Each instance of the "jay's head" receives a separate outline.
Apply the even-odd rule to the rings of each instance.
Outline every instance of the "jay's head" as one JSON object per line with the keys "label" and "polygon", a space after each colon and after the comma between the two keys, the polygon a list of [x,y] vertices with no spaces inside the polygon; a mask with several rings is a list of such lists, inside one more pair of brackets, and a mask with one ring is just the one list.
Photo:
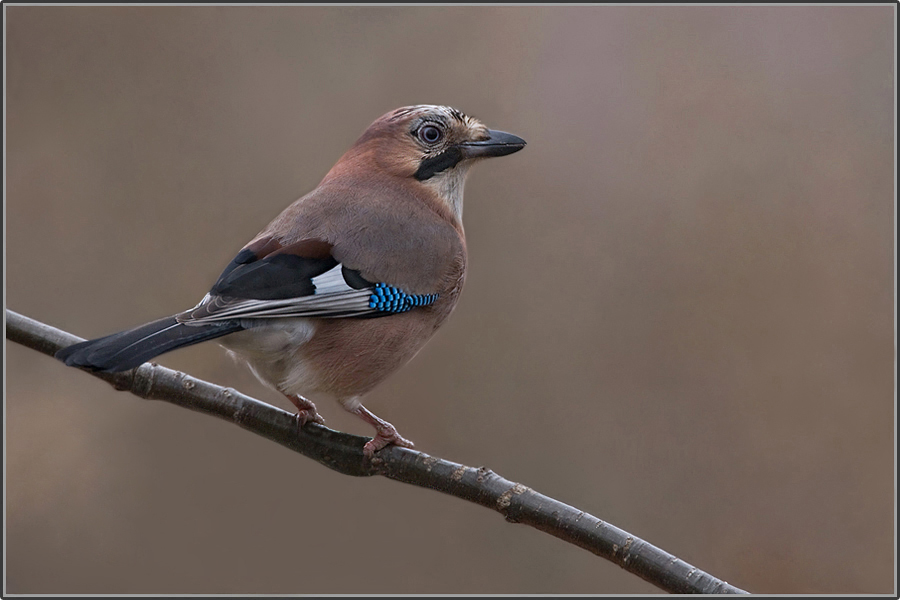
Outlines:
{"label": "jay's head", "polygon": [[397,109],[384,115],[371,124],[353,146],[335,166],[326,178],[373,169],[380,175],[407,180],[411,185],[419,185],[436,193],[457,217],[461,216],[463,186],[469,167],[480,159],[509,155],[522,149],[526,143],[523,139],[508,133],[489,129],[479,121],[451,107],[432,105],[417,105]]}

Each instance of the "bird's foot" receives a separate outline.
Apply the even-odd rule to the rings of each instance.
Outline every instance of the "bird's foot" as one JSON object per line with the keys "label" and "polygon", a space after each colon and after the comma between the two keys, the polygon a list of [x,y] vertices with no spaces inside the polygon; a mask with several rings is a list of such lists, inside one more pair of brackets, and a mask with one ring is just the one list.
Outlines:
{"label": "bird's foot", "polygon": [[391,424],[381,419],[369,411],[363,405],[359,405],[349,412],[355,414],[374,427],[376,431],[375,437],[364,445],[363,450],[364,455],[370,459],[374,457],[374,453],[389,445],[395,445],[408,448],[413,448],[414,444],[410,441],[400,436],[395,427]]}
{"label": "bird's foot", "polygon": [[314,422],[324,426],[325,422],[324,419],[313,409],[304,409],[298,411],[296,415],[298,422],[298,429],[304,427],[309,422]]}
{"label": "bird's foot", "polygon": [[407,448],[414,448],[414,444],[410,441],[399,435],[394,427],[388,423],[389,429],[377,430],[376,436],[364,445],[363,450],[364,455],[370,459],[374,457],[374,453],[389,445],[395,445]]}
{"label": "bird's foot", "polygon": [[312,421],[322,425],[326,424],[324,420],[317,412],[315,404],[307,399],[299,395],[287,395],[287,397],[295,406],[298,410],[297,415],[298,425],[298,429],[303,427],[307,423]]}

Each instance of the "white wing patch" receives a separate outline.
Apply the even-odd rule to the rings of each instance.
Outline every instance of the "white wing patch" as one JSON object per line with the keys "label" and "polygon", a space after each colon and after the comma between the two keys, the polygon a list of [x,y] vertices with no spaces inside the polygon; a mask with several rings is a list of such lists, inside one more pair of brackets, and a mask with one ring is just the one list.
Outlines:
{"label": "white wing patch", "polygon": [[314,295],[324,295],[336,293],[364,291],[370,294],[370,290],[356,290],[348,285],[343,277],[342,266],[340,263],[328,271],[312,279],[312,282],[316,289]]}

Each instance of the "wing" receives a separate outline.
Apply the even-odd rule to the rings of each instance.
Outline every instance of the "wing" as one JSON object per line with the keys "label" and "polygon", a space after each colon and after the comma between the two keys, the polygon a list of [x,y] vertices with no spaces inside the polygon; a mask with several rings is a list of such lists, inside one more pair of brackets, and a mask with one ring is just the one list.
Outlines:
{"label": "wing", "polygon": [[384,316],[431,304],[438,298],[437,294],[409,294],[384,282],[371,282],[362,277],[361,273],[340,263],[332,254],[333,245],[315,238],[283,246],[276,238],[263,238],[243,249],[227,267],[204,299],[194,308],[177,315],[178,322],[196,324],[210,323],[227,320],[296,317],[337,318],[341,317]]}

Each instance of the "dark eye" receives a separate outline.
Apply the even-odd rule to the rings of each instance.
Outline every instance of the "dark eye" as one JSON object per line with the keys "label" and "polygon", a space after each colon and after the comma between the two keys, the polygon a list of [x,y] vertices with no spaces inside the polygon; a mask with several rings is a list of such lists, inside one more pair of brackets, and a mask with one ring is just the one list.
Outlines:
{"label": "dark eye", "polygon": [[439,128],[433,125],[423,125],[418,131],[419,138],[426,143],[433,144],[440,140],[443,134]]}

